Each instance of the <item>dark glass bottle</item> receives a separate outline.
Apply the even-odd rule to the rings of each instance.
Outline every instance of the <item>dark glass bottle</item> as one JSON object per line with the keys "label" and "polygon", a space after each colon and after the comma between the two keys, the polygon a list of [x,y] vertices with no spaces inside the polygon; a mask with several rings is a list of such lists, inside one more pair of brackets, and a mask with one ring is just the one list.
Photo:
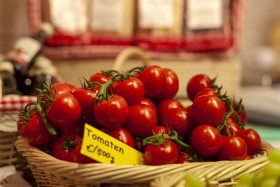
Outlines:
{"label": "dark glass bottle", "polygon": [[5,55],[5,60],[10,62],[13,63],[14,68],[15,72],[14,76],[15,76],[19,90],[23,92],[26,88],[26,81],[29,82],[26,79],[28,75],[29,70],[31,69],[35,61],[36,57],[40,54],[42,47],[42,45],[46,42],[47,38],[53,35],[53,27],[48,23],[42,23],[40,29],[36,35],[29,37],[23,37],[16,41],[13,50],[7,53],[6,57]]}
{"label": "dark glass bottle", "polygon": [[29,81],[28,88],[25,93],[27,95],[37,95],[38,93],[37,88],[42,89],[43,89],[43,83],[47,82],[56,83],[57,81],[55,78],[57,74],[57,70],[55,66],[54,67],[50,59],[47,58],[42,56],[39,56],[36,60],[33,67],[30,70],[28,78],[27,77],[26,81],[28,80]]}

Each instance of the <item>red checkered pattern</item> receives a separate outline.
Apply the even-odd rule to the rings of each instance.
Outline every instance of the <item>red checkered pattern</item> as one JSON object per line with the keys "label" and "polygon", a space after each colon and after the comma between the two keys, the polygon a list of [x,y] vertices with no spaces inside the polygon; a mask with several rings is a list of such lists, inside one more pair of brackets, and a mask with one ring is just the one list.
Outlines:
{"label": "red checkered pattern", "polygon": [[35,96],[21,96],[13,95],[11,96],[5,96],[1,98],[0,99],[0,113],[17,113],[27,104],[36,101],[37,97]]}

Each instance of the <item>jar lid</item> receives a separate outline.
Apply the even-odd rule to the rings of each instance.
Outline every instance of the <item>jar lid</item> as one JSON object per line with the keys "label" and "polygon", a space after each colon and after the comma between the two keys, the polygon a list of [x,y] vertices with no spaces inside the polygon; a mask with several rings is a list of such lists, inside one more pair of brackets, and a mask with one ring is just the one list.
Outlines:
{"label": "jar lid", "polygon": [[0,71],[8,71],[12,73],[13,75],[14,73],[14,68],[12,63],[8,61],[4,61],[0,62]]}
{"label": "jar lid", "polygon": [[47,68],[51,66],[52,66],[52,61],[49,59],[43,56],[38,56],[35,62],[34,67],[35,68],[40,68],[44,69],[42,68]]}
{"label": "jar lid", "polygon": [[50,37],[54,34],[54,30],[53,26],[49,23],[47,22],[43,22],[42,24],[41,22],[40,29],[41,30],[42,30],[46,32],[48,36],[49,37]]}

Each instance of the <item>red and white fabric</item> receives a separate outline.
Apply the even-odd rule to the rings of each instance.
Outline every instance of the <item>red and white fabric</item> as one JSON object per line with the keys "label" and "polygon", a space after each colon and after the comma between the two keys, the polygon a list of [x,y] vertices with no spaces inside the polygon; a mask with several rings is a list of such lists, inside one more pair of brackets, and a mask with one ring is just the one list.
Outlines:
{"label": "red and white fabric", "polygon": [[35,96],[27,96],[11,95],[7,95],[9,96],[0,97],[0,132],[17,132],[17,125],[16,121],[18,120],[18,115],[22,108],[23,108],[28,104],[32,102],[36,101],[37,97]]}

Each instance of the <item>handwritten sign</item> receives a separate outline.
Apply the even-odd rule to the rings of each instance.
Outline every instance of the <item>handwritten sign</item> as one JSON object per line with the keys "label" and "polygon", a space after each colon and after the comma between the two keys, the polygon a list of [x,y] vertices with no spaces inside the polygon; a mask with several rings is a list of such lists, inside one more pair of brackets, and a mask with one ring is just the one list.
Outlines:
{"label": "handwritten sign", "polygon": [[126,165],[143,165],[143,154],[135,149],[129,146],[107,134],[85,123],[83,142],[81,152],[82,154],[91,158],[99,162],[107,164]]}

